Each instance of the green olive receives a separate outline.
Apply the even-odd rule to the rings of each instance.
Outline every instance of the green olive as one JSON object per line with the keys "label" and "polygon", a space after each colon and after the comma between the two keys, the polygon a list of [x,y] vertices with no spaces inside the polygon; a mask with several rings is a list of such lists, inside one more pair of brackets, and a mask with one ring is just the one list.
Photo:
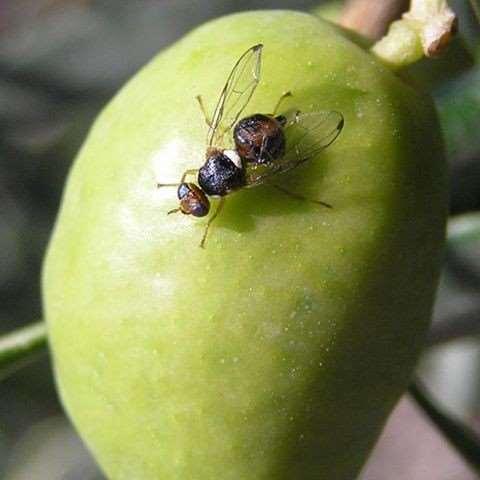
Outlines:
{"label": "green olive", "polygon": [[[447,190],[444,155],[436,117],[429,98],[413,89],[331,25],[309,15],[290,11],[260,11],[229,16],[203,25],[157,56],[119,92],[95,123],[72,169],[44,267],[44,300],[58,387],[67,412],[108,477],[113,480],[305,480],[309,479],[352,480],[365,461],[395,403],[407,386],[430,319],[444,240]],[[156,182],[178,182],[184,170],[201,166],[205,159],[207,126],[194,96],[201,94],[210,113],[235,62],[246,49],[260,42],[264,44],[261,81],[244,113],[271,112],[282,92],[293,92],[281,109],[302,111],[333,110],[341,112],[346,122],[338,139],[314,159],[274,179],[280,185],[303,196],[332,204],[332,209],[285,195],[267,184],[228,195],[225,208],[213,225],[204,250],[198,246],[208,219],[165,214],[178,205],[175,188],[157,188]]]}

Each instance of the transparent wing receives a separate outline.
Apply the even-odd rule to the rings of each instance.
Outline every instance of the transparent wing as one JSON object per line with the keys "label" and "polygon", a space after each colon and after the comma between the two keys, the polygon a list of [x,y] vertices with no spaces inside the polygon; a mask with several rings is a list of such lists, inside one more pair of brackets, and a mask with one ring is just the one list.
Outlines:
{"label": "transparent wing", "polygon": [[316,112],[307,113],[295,112],[289,119],[287,116],[287,124],[285,128],[285,132],[287,140],[287,152],[283,161],[301,162],[309,160],[333,143],[340,133],[344,125],[344,117],[340,112],[334,111],[318,111]]}
{"label": "transparent wing", "polygon": [[219,146],[224,134],[232,128],[247,105],[252,96],[260,78],[262,44],[258,44],[247,50],[239,59],[232,70],[221,93],[212,118],[211,126],[208,132],[207,141],[207,146]]}
{"label": "transparent wing", "polygon": [[334,142],[344,127],[344,118],[341,113],[334,111],[319,111],[305,114],[297,112],[289,116],[285,129],[287,148],[284,156],[267,164],[247,164],[246,171],[247,186],[253,186],[264,182],[273,175],[288,171],[313,158]]}

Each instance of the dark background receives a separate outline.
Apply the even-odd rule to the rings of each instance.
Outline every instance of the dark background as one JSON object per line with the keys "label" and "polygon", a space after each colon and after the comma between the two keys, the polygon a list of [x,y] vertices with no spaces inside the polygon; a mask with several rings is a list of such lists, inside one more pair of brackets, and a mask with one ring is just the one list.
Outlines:
{"label": "dark background", "polygon": [[[0,334],[41,318],[40,285],[41,262],[58,207],[65,177],[72,161],[95,115],[122,84],[157,52],[197,25],[211,18],[234,11],[264,8],[289,8],[311,10],[323,2],[302,0],[244,0],[240,3],[232,0],[149,0],[129,1],[95,0],[0,0]],[[472,427],[480,425],[480,230],[473,238],[450,241],[429,344],[419,367],[419,372],[442,405]],[[43,359],[0,383],[0,477],[9,480],[98,480],[102,477],[63,414],[56,395],[48,358]],[[480,219],[480,214],[471,214],[480,208],[480,106],[479,25],[467,1],[451,2],[460,18],[460,30],[464,45],[457,41],[442,60],[423,62],[414,68],[416,75],[435,98],[445,134],[452,172],[451,192],[452,234]],[[471,480],[476,478],[411,402],[406,397],[398,406],[361,480]]]}

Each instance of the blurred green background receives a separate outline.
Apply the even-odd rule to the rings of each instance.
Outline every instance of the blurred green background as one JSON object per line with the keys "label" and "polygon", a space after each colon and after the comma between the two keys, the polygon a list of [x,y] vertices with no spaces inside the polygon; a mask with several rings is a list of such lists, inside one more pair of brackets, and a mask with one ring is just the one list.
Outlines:
{"label": "blurred green background", "polygon": [[[41,262],[59,204],[64,181],[70,165],[96,114],[122,84],[157,52],[197,25],[211,18],[235,11],[264,8],[293,8],[309,11],[323,2],[308,0],[245,0],[240,4],[233,0],[144,0],[132,1],[92,0],[0,0],[0,334],[41,318],[40,283]],[[419,62],[410,72],[435,98],[444,130],[452,173],[450,241],[428,346],[419,367],[419,374],[443,407],[472,427],[480,430],[480,214],[480,183],[480,72],[479,23],[466,0],[451,2],[460,20],[460,37],[441,60]],[[99,480],[103,478],[64,415],[55,392],[49,361],[46,357],[0,382],[0,478],[7,480]],[[412,402],[405,396],[394,412],[380,441],[360,480],[472,480],[477,478]]]}

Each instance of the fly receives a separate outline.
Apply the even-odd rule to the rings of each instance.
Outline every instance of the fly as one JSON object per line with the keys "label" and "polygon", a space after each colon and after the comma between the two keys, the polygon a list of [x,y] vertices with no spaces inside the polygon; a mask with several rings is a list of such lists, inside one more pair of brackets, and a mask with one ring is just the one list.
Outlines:
{"label": "fly", "polygon": [[[210,213],[210,197],[218,197],[219,201],[215,210],[208,220],[200,244],[203,249],[211,225],[223,209],[227,196],[238,190],[263,184],[270,180],[273,176],[289,171],[311,159],[334,142],[344,126],[344,119],[341,113],[334,111],[320,111],[305,113],[297,111],[290,115],[278,115],[278,110],[285,99],[291,96],[291,92],[286,92],[281,96],[272,113],[268,114],[257,113],[240,119],[242,113],[251,99],[260,80],[261,66],[263,44],[257,44],[246,51],[235,64],[222,90],[212,117],[208,116],[201,97],[196,96],[208,127],[206,155],[204,164],[198,169],[189,169],[184,172],[178,184],[158,184],[158,187],[176,186],[179,206],[167,213],[181,213],[202,218]],[[307,200],[302,196],[277,185],[272,185],[282,192],[298,199]],[[231,149],[225,148],[225,135],[233,135],[233,144]],[[188,176],[196,176],[198,183],[186,182]],[[314,203],[330,208],[329,204],[315,199]]]}

